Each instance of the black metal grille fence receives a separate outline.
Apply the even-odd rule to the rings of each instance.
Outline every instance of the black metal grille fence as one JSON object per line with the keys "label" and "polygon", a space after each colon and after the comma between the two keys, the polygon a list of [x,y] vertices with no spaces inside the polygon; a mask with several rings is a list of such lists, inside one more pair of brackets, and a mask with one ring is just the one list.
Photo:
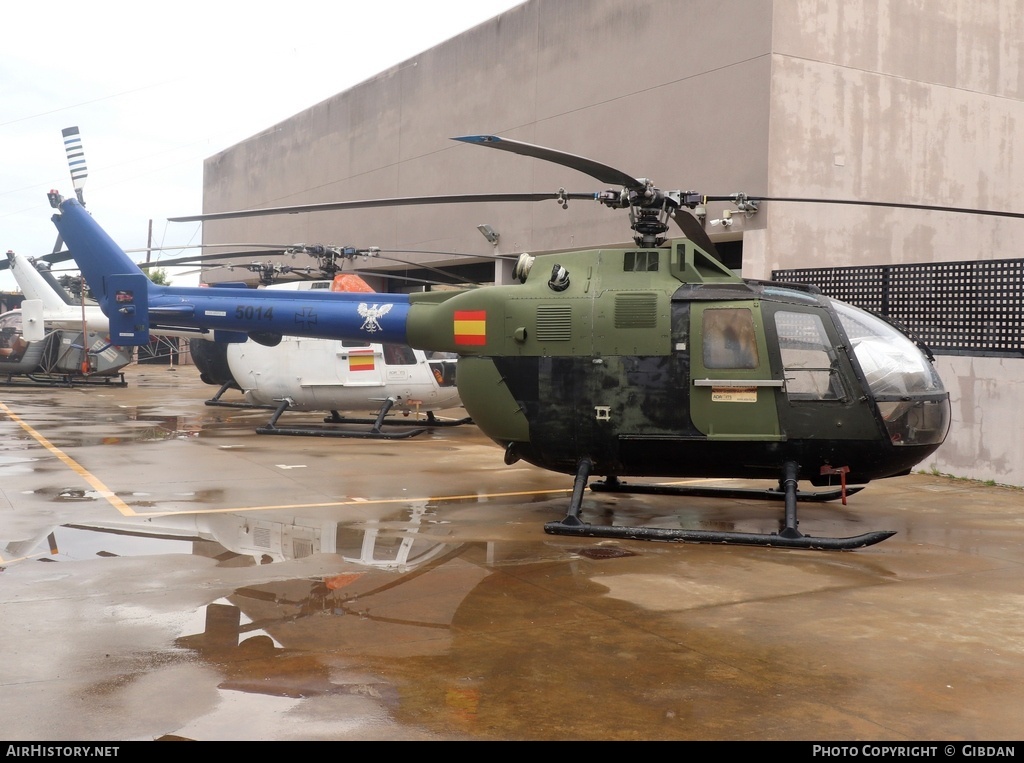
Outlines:
{"label": "black metal grille fence", "polygon": [[1024,357],[1024,259],[999,260],[778,270],[771,273],[774,281],[816,285],[826,295],[885,316],[907,328],[936,354]]}

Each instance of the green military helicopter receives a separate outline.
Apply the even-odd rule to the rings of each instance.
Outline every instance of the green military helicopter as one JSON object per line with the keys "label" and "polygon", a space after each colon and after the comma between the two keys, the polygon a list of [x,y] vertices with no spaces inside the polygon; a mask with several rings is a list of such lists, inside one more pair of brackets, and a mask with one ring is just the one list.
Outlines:
{"label": "green military helicopter", "polygon": [[[283,334],[404,342],[419,349],[459,353],[458,388],[465,407],[482,431],[502,447],[507,465],[521,460],[575,477],[567,516],[544,526],[552,534],[850,550],[878,543],[895,533],[881,530],[846,538],[804,535],[798,528],[797,502],[843,499],[871,480],[906,474],[942,444],[950,421],[949,398],[924,346],[881,318],[820,294],[816,288],[741,279],[722,264],[700,222],[688,211],[709,200],[730,200],[747,212],[766,198],[704,197],[692,192],[661,191],[650,182],[580,156],[494,136],[471,136],[457,140],[548,161],[578,170],[617,188],[593,193],[453,195],[341,202],[170,218],[179,221],[416,204],[593,199],[611,208],[628,210],[635,246],[520,257],[513,272],[519,284],[406,295],[381,295],[338,304],[337,295],[289,295],[238,289],[175,289],[110,274],[131,272],[95,223],[86,223],[72,201],[62,203],[54,220],[107,311],[124,316],[124,336],[169,323],[243,335],[270,345]],[[580,519],[585,489],[594,475],[606,478],[589,486],[599,491],[752,497],[783,501],[785,509],[778,533],[755,533],[589,524]],[[626,484],[624,477],[770,479],[779,486],[764,490]],[[673,220],[687,238],[669,241],[667,234]],[[832,489],[801,492],[798,481]]]}

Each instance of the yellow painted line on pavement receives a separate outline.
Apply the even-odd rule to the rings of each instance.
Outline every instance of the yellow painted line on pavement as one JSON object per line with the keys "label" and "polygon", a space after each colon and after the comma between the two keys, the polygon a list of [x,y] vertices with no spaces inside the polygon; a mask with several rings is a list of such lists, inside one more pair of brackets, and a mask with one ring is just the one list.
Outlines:
{"label": "yellow painted line on pavement", "polygon": [[60,460],[93,488],[102,497],[124,516],[139,516],[130,507],[119,498],[101,481],[84,467],[51,443],[40,433],[17,415],[4,403],[0,401],[0,410],[16,423],[43,447]]}
{"label": "yellow painted line on pavement", "polygon": [[[176,511],[136,512],[117,496],[98,478],[50,442],[40,433],[13,412],[1,401],[0,410],[20,426],[41,445],[64,463],[92,487],[119,512],[124,516],[141,517],[156,517],[183,514],[212,514],[280,510],[309,509],[349,506],[400,504],[427,502],[445,502],[543,495],[548,494],[570,494],[572,489],[549,489],[495,493],[480,493],[412,498],[408,497],[385,499],[365,499],[359,498],[340,501],[317,503],[271,505],[197,510],[185,509]],[[669,484],[689,484],[719,480],[705,478],[677,481]]]}
{"label": "yellow painted line on pavement", "polygon": [[[179,514],[210,514],[280,510],[311,509],[350,506],[362,506],[435,502],[446,502],[467,501],[484,499],[549,495],[572,494],[572,488],[554,488],[537,490],[494,493],[480,493],[412,498],[408,497],[384,499],[370,499],[358,498],[339,501],[316,503],[269,505],[213,509],[149,512],[138,512],[134,516],[145,517],[158,517]],[[665,483],[672,485],[692,484],[723,481],[716,478],[696,478]]]}

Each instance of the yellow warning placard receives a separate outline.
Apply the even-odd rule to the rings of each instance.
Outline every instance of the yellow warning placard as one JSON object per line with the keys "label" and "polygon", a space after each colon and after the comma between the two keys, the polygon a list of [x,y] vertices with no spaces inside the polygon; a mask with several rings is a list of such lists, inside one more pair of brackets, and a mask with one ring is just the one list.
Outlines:
{"label": "yellow warning placard", "polygon": [[743,403],[757,403],[757,387],[752,386],[750,387],[712,387],[712,402],[718,402]]}

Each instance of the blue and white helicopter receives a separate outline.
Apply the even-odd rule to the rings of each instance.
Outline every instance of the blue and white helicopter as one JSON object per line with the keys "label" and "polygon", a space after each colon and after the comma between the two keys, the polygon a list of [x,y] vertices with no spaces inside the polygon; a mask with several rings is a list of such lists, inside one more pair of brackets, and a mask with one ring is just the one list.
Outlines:
{"label": "blue and white helicopter", "polygon": [[[220,388],[207,405],[268,408],[274,411],[269,422],[255,430],[260,434],[299,435],[372,439],[406,439],[433,429],[471,423],[469,418],[443,419],[434,414],[461,407],[456,381],[456,355],[429,353],[402,345],[369,341],[310,338],[284,334],[279,343],[269,346],[253,341],[227,343],[191,340],[193,359],[208,384],[220,383]],[[278,292],[314,290],[332,292],[356,291],[368,299],[376,294],[360,276],[345,272],[331,280],[295,281],[269,285],[264,288]],[[281,415],[288,411],[330,411],[322,424],[280,423]],[[224,401],[221,396],[232,387],[243,391],[245,403]],[[357,417],[374,408],[376,412],[369,418]]]}

